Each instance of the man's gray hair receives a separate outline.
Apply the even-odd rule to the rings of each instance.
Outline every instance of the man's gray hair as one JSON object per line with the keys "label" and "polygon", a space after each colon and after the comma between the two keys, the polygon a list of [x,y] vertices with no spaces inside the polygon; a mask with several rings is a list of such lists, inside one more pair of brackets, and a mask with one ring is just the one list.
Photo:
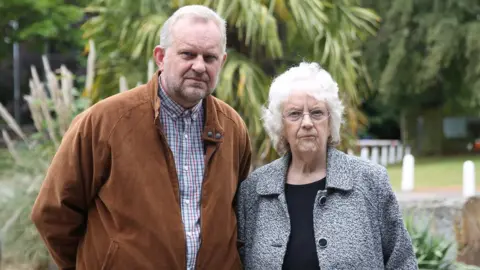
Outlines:
{"label": "man's gray hair", "polygon": [[328,141],[328,145],[337,145],[340,141],[340,128],[343,121],[343,114],[344,108],[338,94],[339,90],[337,84],[329,73],[316,63],[301,62],[298,66],[292,67],[274,79],[269,90],[269,98],[267,106],[262,108],[262,119],[266,130],[271,140],[276,151],[282,155],[291,150],[290,149],[287,142],[283,135],[284,131],[282,112],[284,103],[293,92],[300,91],[305,91],[310,95],[318,100],[325,102],[330,114],[330,137]]}
{"label": "man's gray hair", "polygon": [[222,18],[214,11],[206,6],[198,5],[188,5],[180,8],[176,11],[166,20],[161,29],[160,38],[160,48],[166,49],[170,46],[172,41],[171,38],[172,30],[176,22],[185,17],[195,18],[199,18],[212,21],[218,26],[221,33],[222,47],[223,52],[227,51],[226,50],[226,21]]}

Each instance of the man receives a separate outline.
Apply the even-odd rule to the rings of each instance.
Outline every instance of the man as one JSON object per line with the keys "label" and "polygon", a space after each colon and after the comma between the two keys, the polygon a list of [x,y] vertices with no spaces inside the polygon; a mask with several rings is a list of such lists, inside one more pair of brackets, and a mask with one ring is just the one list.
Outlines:
{"label": "man", "polygon": [[217,84],[219,73],[226,59],[226,44],[225,21],[210,9],[200,6],[188,6],[180,9],[167,20],[161,31],[160,45],[155,48],[154,54],[159,70],[147,84],[103,100],[78,116],[73,122],[52,162],[32,212],[32,218],[55,261],[61,269],[93,270],[100,269],[130,270],[185,269],[241,269],[237,248],[236,220],[233,203],[237,187],[249,172],[251,155],[250,142],[246,127],[240,116],[228,105],[210,95]]}

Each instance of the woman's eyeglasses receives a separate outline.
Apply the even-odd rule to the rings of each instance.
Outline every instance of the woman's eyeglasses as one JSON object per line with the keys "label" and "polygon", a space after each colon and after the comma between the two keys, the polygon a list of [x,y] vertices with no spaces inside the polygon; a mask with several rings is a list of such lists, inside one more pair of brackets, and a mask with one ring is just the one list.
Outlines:
{"label": "woman's eyeglasses", "polygon": [[285,112],[282,117],[287,120],[292,122],[296,122],[303,119],[305,115],[309,115],[312,121],[319,122],[323,121],[329,117],[330,115],[329,111],[324,111],[319,109],[315,109],[308,112],[294,110]]}

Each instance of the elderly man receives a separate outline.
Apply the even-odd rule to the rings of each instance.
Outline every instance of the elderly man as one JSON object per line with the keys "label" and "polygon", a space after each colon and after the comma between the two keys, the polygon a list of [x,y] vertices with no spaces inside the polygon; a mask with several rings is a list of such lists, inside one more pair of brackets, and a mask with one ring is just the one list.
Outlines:
{"label": "elderly man", "polygon": [[155,48],[154,54],[159,70],[147,84],[103,100],[78,116],[73,122],[54,158],[32,211],[32,218],[55,261],[61,269],[113,269],[118,270],[147,269],[242,269],[237,249],[236,218],[233,206],[237,186],[249,173],[251,154],[250,143],[246,127],[241,118],[230,106],[210,95],[217,84],[219,73],[226,59],[226,22],[210,9],[202,6],[188,6],[179,9],[165,23],[161,31],[160,45]]}

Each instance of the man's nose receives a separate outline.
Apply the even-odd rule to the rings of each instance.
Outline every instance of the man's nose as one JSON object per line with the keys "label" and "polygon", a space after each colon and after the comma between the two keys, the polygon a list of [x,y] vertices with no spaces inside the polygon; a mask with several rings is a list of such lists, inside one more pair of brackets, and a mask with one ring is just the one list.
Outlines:
{"label": "man's nose", "polygon": [[206,68],[205,66],[205,62],[202,55],[198,55],[194,60],[194,63],[192,65],[192,70],[193,70],[197,73],[201,73],[205,72]]}

